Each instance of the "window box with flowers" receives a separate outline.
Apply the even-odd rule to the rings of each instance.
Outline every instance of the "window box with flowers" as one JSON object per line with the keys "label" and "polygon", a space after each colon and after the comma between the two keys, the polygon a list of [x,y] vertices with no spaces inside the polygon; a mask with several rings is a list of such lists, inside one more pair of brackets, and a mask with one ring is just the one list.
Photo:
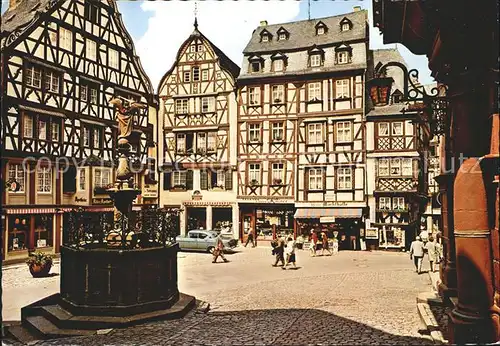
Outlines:
{"label": "window box with flowers", "polygon": [[186,191],[186,186],[184,185],[174,185],[171,189],[171,191]]}
{"label": "window box with flowers", "polygon": [[274,178],[272,181],[272,185],[275,186],[283,186],[284,184],[283,185],[283,180],[280,178]]}
{"label": "window box with flowers", "polygon": [[255,187],[260,186],[261,186],[260,182],[258,180],[254,179],[252,179],[251,181],[250,179],[249,186]]}

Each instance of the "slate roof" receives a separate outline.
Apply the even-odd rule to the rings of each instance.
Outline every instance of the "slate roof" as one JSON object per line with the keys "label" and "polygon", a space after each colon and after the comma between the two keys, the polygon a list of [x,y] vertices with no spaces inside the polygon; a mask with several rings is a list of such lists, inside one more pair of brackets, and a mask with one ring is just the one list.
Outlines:
{"label": "slate roof", "polygon": [[8,8],[2,16],[2,21],[1,30],[2,36],[7,35],[12,32],[16,28],[28,23],[33,19],[34,19],[38,12],[42,12],[50,1],[51,0],[22,0],[14,9]]}
{"label": "slate roof", "polygon": [[[248,55],[254,53],[260,53],[293,50],[312,46],[315,44],[319,46],[361,39],[367,39],[368,12],[365,9],[360,11],[328,17],[284,23],[260,26],[255,29],[249,42],[243,51],[244,55]],[[352,26],[351,30],[342,32],[340,29],[340,23],[344,17],[348,19],[352,22]],[[287,30],[290,36],[288,40],[277,40],[277,31],[282,27]],[[320,22],[324,23],[328,29],[326,33],[322,35],[316,35],[316,25]],[[261,34],[264,29],[270,32],[273,36],[269,42],[261,42]]]}
{"label": "slate roof", "polygon": [[380,62],[383,64],[385,64],[392,61],[396,61],[399,62],[403,64],[408,68],[408,67],[404,59],[400,53],[397,49],[398,48],[391,48],[387,49],[379,49],[373,50],[373,57],[375,66]]}
{"label": "slate roof", "polygon": [[408,104],[402,103],[398,104],[396,104],[378,107],[376,107],[366,114],[367,117],[373,116],[394,115],[403,114],[402,110],[406,108]]}

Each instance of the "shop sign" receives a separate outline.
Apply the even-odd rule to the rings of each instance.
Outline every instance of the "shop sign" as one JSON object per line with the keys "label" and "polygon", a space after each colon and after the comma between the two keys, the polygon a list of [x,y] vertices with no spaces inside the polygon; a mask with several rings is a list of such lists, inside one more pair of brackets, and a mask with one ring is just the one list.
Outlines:
{"label": "shop sign", "polygon": [[38,239],[37,242],[37,247],[46,247],[47,245],[46,239]]}
{"label": "shop sign", "polygon": [[365,238],[368,239],[378,239],[379,237],[379,235],[378,228],[367,228],[365,232]]}
{"label": "shop sign", "polygon": [[157,198],[158,196],[158,188],[157,184],[146,184],[142,187],[142,191],[141,196],[144,198]]}
{"label": "shop sign", "polygon": [[327,201],[322,204],[325,206],[348,206],[348,204],[347,202],[333,201]]}
{"label": "shop sign", "polygon": [[18,192],[20,189],[20,184],[15,180],[10,180],[6,183],[6,187],[9,192]]}
{"label": "shop sign", "polygon": [[331,216],[328,216],[324,217],[320,217],[320,223],[335,223],[335,217]]}
{"label": "shop sign", "polygon": [[112,204],[112,199],[110,198],[92,198],[92,204],[110,205]]}
{"label": "shop sign", "polygon": [[192,200],[202,200],[203,197],[200,191],[199,190],[195,190],[192,195]]}
{"label": "shop sign", "polygon": [[74,200],[75,204],[86,204],[87,202],[87,198],[75,196]]}

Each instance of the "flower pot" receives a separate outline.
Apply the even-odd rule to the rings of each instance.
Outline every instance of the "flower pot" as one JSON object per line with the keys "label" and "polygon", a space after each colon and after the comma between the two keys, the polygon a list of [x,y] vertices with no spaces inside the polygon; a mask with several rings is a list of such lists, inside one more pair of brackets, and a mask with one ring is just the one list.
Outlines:
{"label": "flower pot", "polygon": [[50,270],[52,266],[52,263],[48,263],[44,265],[34,264],[29,266],[30,273],[31,273],[34,278],[43,277],[47,277],[49,274]]}

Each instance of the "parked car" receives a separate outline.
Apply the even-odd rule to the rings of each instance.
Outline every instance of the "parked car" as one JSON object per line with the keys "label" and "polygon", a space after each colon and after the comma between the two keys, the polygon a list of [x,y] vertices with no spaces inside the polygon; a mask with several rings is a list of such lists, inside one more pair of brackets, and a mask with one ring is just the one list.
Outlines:
{"label": "parked car", "polygon": [[[216,239],[219,234],[214,231],[212,231],[197,229],[189,231],[186,237],[181,236],[177,236],[176,240],[179,245],[180,250],[188,250],[205,251],[210,253],[214,250],[216,243]],[[226,235],[220,235],[226,249],[232,249],[237,246],[238,240]]]}

